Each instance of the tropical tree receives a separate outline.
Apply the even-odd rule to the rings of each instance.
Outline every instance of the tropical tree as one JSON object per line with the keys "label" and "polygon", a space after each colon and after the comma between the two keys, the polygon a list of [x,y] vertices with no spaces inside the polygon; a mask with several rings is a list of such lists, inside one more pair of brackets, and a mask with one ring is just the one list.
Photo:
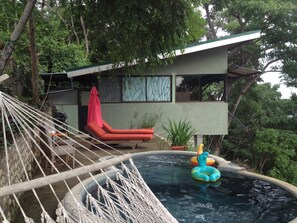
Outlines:
{"label": "tropical tree", "polygon": [[56,6],[62,6],[62,10],[63,19],[68,28],[72,33],[71,40],[84,43],[86,52],[90,54],[90,59],[92,63],[98,63],[106,61],[110,61],[127,64],[136,62],[146,64],[151,64],[146,61],[160,63],[160,55],[165,56],[172,56],[172,50],[178,46],[181,47],[190,41],[197,40],[202,36],[203,32],[201,28],[203,24],[203,20],[199,17],[200,12],[195,9],[196,1],[188,0],[166,1],[138,1],[134,0],[124,1],[119,0],[111,1],[99,1],[101,2],[87,0],[82,2],[78,0],[70,1],[65,0],[56,2]]}
{"label": "tropical tree", "polygon": [[[296,183],[296,172],[290,165],[296,165],[297,153],[297,136],[294,124],[296,118],[292,114],[292,108],[294,108],[296,102],[290,99],[281,99],[281,95],[278,91],[278,85],[271,87],[270,83],[260,84],[255,83],[244,96],[237,110],[236,117],[230,126],[228,135],[224,138],[222,152],[227,159],[235,160],[246,163],[260,173],[267,174],[292,183]],[[236,90],[240,90],[239,86]]]}
{"label": "tropical tree", "polygon": [[[209,1],[203,1],[203,7],[206,13],[206,20],[208,24],[208,38],[214,38],[220,36],[219,31],[223,31],[231,34],[258,29],[262,31],[262,36],[259,41],[254,44],[233,50],[230,54],[230,59],[229,63],[230,67],[238,65],[262,71],[258,74],[252,75],[243,78],[240,83],[240,90],[236,91],[238,96],[232,98],[229,102],[229,125],[236,115],[237,108],[244,95],[255,82],[259,81],[262,74],[266,72],[281,72],[288,84],[293,86],[295,61],[296,56],[296,37],[297,32],[296,25],[297,6],[293,0],[279,1],[281,0],[270,0],[224,1],[213,0]],[[216,154],[220,153],[221,144],[224,136],[215,136],[213,141],[215,142]],[[229,81],[229,85],[235,84]]]}
{"label": "tropical tree", "polygon": [[[5,44],[2,43],[4,46],[1,53],[0,62],[0,75],[2,75],[6,64],[11,55],[13,51],[13,47],[14,45],[19,39],[26,26],[26,24],[32,11],[34,8],[36,1],[37,0],[28,0],[23,12],[23,13],[9,38],[7,40]],[[2,6],[2,7],[7,6],[9,6],[10,1],[5,1],[5,2]],[[15,4],[19,5],[19,3],[15,1]],[[3,13],[6,15],[7,11]]]}
{"label": "tropical tree", "polygon": [[[60,72],[72,66],[87,65],[87,59],[82,48],[78,45],[72,44],[66,41],[69,35],[64,31],[64,27],[61,27],[61,20],[54,14],[50,13],[40,6],[34,9],[34,5],[31,0],[27,4],[22,16],[24,4],[19,1],[12,2],[4,0],[1,5],[2,9],[0,15],[2,23],[0,31],[1,37],[0,42],[3,46],[2,55],[2,69],[6,63],[6,71],[11,77],[1,89],[11,92],[13,94],[20,96],[32,97],[35,104],[39,101],[40,93],[39,87],[40,83],[38,73],[38,71],[45,72]],[[28,29],[25,29],[26,25],[24,19],[27,16],[30,22]],[[29,5],[31,8],[29,13]],[[20,34],[24,31],[24,35]],[[55,62],[53,66],[52,60]],[[13,31],[12,36],[10,33]],[[21,16],[21,20],[18,21]],[[13,51],[13,56],[11,56]]]}

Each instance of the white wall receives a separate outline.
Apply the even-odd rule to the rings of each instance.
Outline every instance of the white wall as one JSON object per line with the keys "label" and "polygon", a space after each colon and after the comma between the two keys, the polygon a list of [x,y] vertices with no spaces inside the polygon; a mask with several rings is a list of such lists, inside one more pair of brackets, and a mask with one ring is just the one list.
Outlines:
{"label": "white wall", "polygon": [[[227,57],[227,49],[223,48],[217,48],[215,49],[205,51],[201,51],[196,53],[179,56],[175,59],[174,63],[169,65],[165,67],[162,67],[153,73],[159,75],[177,74],[181,74],[185,75],[190,74],[227,74],[227,64],[228,66]],[[147,72],[144,74],[152,74],[151,72]]]}
{"label": "white wall", "polygon": [[181,119],[186,119],[190,121],[192,125],[196,130],[196,135],[224,135],[228,133],[227,121],[228,104],[224,102],[193,102],[189,103],[135,103],[123,104],[125,103],[117,104],[101,104],[103,119],[115,128],[129,128],[131,121],[135,121],[134,114],[138,112],[138,117],[142,116],[146,113],[151,113],[161,114],[161,118],[158,123],[155,129],[160,135],[163,131],[162,124],[167,124],[169,119],[173,119],[178,122]]}

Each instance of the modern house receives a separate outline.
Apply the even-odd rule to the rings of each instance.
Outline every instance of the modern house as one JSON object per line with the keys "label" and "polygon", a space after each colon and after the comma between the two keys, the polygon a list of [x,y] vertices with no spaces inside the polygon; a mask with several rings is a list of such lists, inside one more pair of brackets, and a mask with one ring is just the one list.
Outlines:
{"label": "modern house", "polygon": [[[131,124],[137,122],[146,114],[155,114],[161,116],[155,128],[156,132],[162,134],[162,124],[166,124],[169,119],[179,120],[186,119],[190,121],[198,136],[207,135],[219,135],[228,133],[227,123],[228,117],[228,108],[226,92],[228,79],[241,77],[242,75],[253,74],[251,70],[240,67],[232,69],[228,68],[228,52],[233,49],[256,39],[260,37],[260,31],[253,31],[189,45],[185,49],[176,51],[176,57],[172,64],[158,68],[152,72],[146,71],[138,75],[127,76],[124,70],[120,68],[115,72],[112,64],[106,64],[75,69],[59,74],[54,74],[52,80],[57,82],[67,81],[71,84],[69,88],[57,91],[51,90],[48,98],[51,104],[56,106],[58,110],[68,114],[68,123],[74,127],[83,130],[86,123],[88,98],[92,84],[97,86],[101,103],[103,119],[115,128],[129,128]],[[49,80],[49,75],[43,75],[45,81]]]}

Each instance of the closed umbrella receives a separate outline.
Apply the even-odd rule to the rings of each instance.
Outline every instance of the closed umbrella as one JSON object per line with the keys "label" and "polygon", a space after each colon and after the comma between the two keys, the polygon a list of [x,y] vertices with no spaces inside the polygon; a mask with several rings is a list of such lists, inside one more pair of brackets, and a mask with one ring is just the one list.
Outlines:
{"label": "closed umbrella", "polygon": [[87,123],[91,123],[92,122],[97,124],[101,127],[103,127],[102,116],[100,100],[98,95],[98,91],[97,91],[96,87],[92,87],[90,94],[88,106],[88,116]]}

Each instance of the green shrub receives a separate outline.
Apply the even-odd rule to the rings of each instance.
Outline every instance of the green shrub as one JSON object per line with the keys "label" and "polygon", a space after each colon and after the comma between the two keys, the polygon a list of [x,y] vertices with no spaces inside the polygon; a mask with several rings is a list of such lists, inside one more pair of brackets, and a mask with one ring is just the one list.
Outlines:
{"label": "green shrub", "polygon": [[142,115],[142,116],[138,118],[138,112],[135,112],[134,115],[132,122],[131,120],[130,128],[153,128],[159,120],[161,116],[161,113],[155,113],[157,112],[150,113],[146,113]]}
{"label": "green shrub", "polygon": [[191,123],[189,121],[185,120],[181,120],[177,122],[173,120],[168,120],[168,126],[164,125],[162,126],[168,135],[167,138],[171,143],[172,145],[176,146],[180,146],[187,145],[188,141],[192,138],[195,132],[195,131],[192,127]]}

